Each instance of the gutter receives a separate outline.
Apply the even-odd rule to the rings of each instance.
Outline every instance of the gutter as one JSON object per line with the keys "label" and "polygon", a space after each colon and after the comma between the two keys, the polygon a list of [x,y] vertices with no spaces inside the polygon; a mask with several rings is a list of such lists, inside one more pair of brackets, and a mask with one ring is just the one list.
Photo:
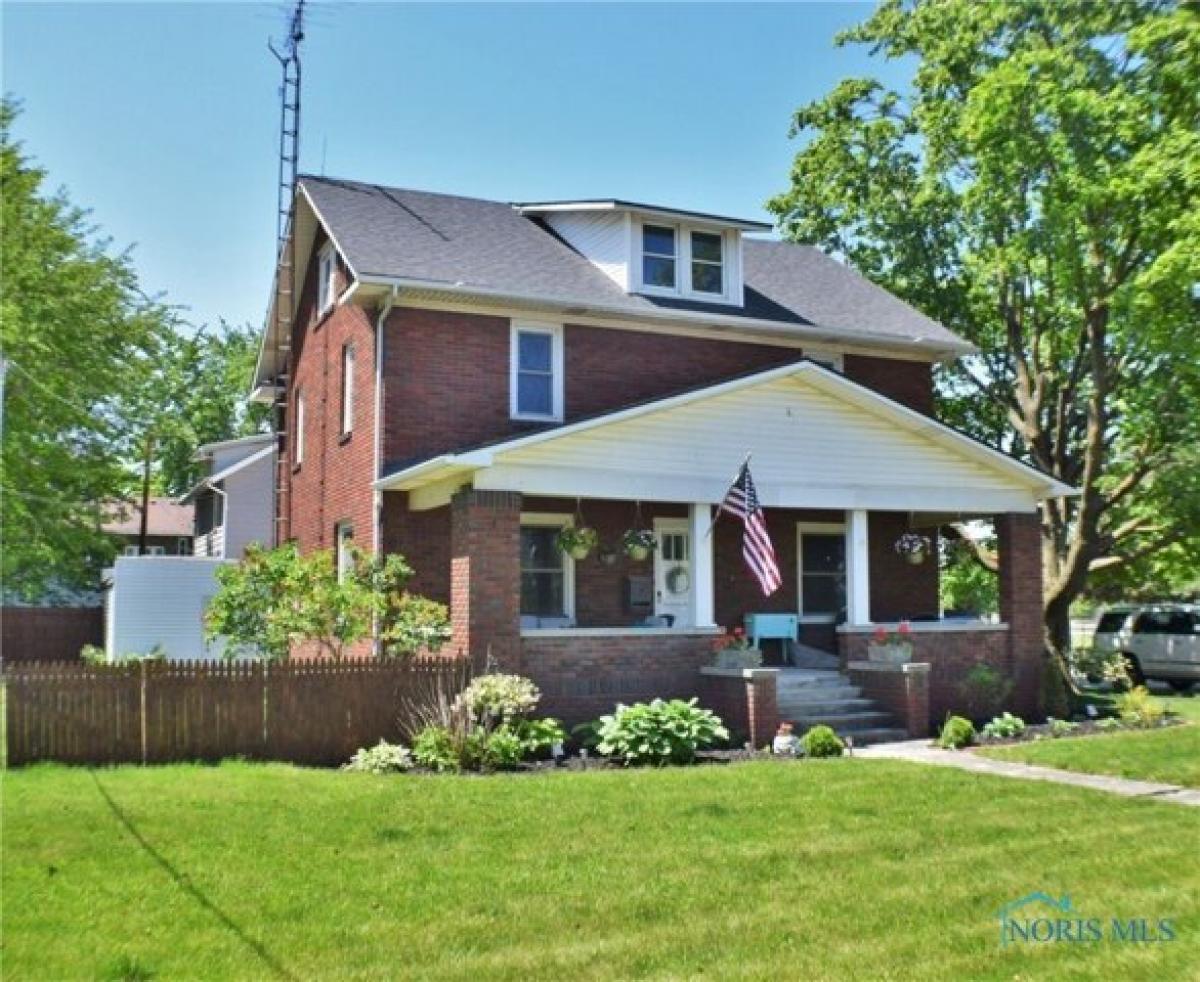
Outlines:
{"label": "gutter", "polygon": [[802,325],[784,325],[779,322],[720,314],[664,309],[641,312],[613,304],[582,303],[571,298],[549,296],[543,297],[518,294],[492,288],[469,286],[463,282],[424,280],[375,274],[362,274],[358,278],[364,285],[411,290],[432,290],[465,299],[480,297],[508,302],[516,306],[538,304],[583,316],[598,314],[639,322],[657,321],[701,327],[710,326],[754,331],[760,334],[807,338],[824,345],[859,340],[870,344],[885,345],[897,350],[916,349],[940,354],[947,359],[978,353],[978,348],[968,343],[937,342],[919,338],[906,343],[892,335],[883,335],[867,331],[850,332]]}
{"label": "gutter", "polygon": [[[400,287],[393,285],[377,316],[375,332],[374,437],[374,473],[372,510],[372,545],[374,554],[379,557],[382,539],[381,525],[382,521],[382,490],[379,483],[381,476],[383,422],[382,374],[384,353],[385,327],[386,321],[399,296]],[[359,283],[357,279],[345,298],[357,290]]]}

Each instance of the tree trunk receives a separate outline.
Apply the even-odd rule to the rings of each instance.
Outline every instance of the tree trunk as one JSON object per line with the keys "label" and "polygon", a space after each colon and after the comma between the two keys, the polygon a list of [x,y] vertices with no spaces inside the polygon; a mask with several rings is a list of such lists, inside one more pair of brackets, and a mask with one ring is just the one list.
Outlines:
{"label": "tree trunk", "polygon": [[151,474],[154,439],[153,434],[148,434],[145,443],[143,466],[140,523],[138,542],[138,555],[147,555],[148,521],[148,512],[150,496]]}

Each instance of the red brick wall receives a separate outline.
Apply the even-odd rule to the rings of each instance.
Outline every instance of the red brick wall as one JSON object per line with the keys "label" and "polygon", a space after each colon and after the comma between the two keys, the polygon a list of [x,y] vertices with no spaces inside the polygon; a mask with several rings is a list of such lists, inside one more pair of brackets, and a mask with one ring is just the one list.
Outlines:
{"label": "red brick wall", "polygon": [[[535,430],[541,426],[509,419],[510,320],[503,317],[397,307],[388,317],[384,347],[384,462],[393,464]],[[565,405],[568,420],[596,414],[800,359],[801,349],[733,341],[715,340],[567,324],[564,331]],[[931,367],[925,363],[859,356],[845,356],[846,375],[925,412],[932,408]]]}
{"label": "red brick wall", "polygon": [[702,674],[700,680],[700,702],[719,716],[729,731],[735,744],[749,741],[754,748],[759,749],[770,744],[778,728],[779,722],[776,671],[756,671],[749,678],[741,674]]}
{"label": "red brick wall", "polygon": [[561,719],[569,726],[594,719],[612,710],[618,702],[626,704],[656,698],[688,698],[700,696],[699,668],[712,658],[710,635],[647,634],[618,636],[522,637],[523,670],[544,693],[538,711]]}
{"label": "red brick wall", "polygon": [[[369,552],[373,547],[374,414],[375,349],[374,326],[369,313],[355,304],[336,305],[321,316],[315,306],[316,257],[322,243],[318,240],[307,275],[293,335],[288,428],[293,438],[295,387],[302,389],[305,405],[304,460],[297,470],[293,464],[293,439],[289,439],[287,449],[286,537],[294,538],[304,550],[333,547],[333,525],[346,519],[353,524],[355,543]],[[344,438],[341,431],[342,349],[347,342],[355,345],[354,424],[351,434]],[[348,284],[346,270],[338,266],[340,289]]]}
{"label": "red brick wall", "polygon": [[[914,632],[911,639],[914,648],[912,661],[929,663],[931,667],[929,682],[929,719],[933,731],[939,730],[948,713],[968,715],[966,702],[961,691],[961,686],[971,668],[980,663],[987,663],[1004,675],[1011,677],[1012,667],[1009,651],[1009,631],[1003,627],[983,630]],[[839,633],[838,640],[843,666],[849,661],[868,661],[867,647],[871,638],[870,633]],[[1004,708],[1021,713],[1021,702],[1014,692],[1012,705]]]}
{"label": "red brick wall", "polygon": [[450,603],[451,535],[451,518],[449,506],[423,511],[409,511],[406,492],[387,491],[382,495],[381,538],[382,548],[385,553],[400,553],[414,570],[414,576],[407,586],[410,591],[446,604]]}
{"label": "red brick wall", "polygon": [[932,416],[934,407],[932,367],[929,363],[860,355],[846,354],[844,358],[844,370],[847,377],[902,404]]}
{"label": "red brick wall", "polygon": [[923,563],[913,566],[895,552],[895,542],[900,535],[910,531],[908,512],[870,512],[868,526],[868,564],[872,621],[935,619],[939,616],[939,577],[936,547],[936,530],[924,528],[917,531],[931,538],[932,554]]}
{"label": "red brick wall", "polygon": [[493,662],[502,671],[522,672],[519,632],[519,517],[521,509],[521,495],[512,492],[471,490],[459,492],[451,502],[451,601],[452,653],[469,656],[476,672],[483,671]]}
{"label": "red brick wall", "polygon": [[1025,719],[1040,719],[1043,715],[1041,692],[1043,662],[1045,657],[1041,552],[1042,544],[1038,514],[1008,514],[995,516],[1000,566],[999,581],[1000,616],[1010,627],[1010,658],[1013,666],[1018,710]]}

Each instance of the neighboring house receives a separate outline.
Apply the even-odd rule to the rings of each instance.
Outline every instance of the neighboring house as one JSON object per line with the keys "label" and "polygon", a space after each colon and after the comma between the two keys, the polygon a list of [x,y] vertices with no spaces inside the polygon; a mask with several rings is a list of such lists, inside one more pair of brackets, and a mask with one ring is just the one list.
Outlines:
{"label": "neighboring house", "polygon": [[[932,662],[931,714],[950,701],[969,665],[986,659],[1017,680],[1017,709],[1036,714],[1042,650],[1039,500],[1073,492],[1050,477],[935,420],[932,367],[973,350],[964,340],[814,248],[753,238],[770,227],[753,221],[613,200],[511,204],[305,176],[300,183],[257,370],[255,398],[278,402],[286,438],[278,503],[279,535],[309,549],[348,545],[404,554],[417,571],[410,588],[450,604],[456,650],[532,677],[543,689],[545,711],[577,721],[631,698],[693,694],[717,629],[759,612],[798,613],[805,644],[861,659],[874,625],[912,619],[918,660]],[[893,546],[909,530],[935,538],[940,524],[972,518],[995,518],[1001,553],[1001,624],[939,619],[937,557],[911,566]],[[783,588],[765,599],[742,563],[740,524],[726,516],[709,532],[716,506],[748,453],[783,575]],[[558,529],[574,522],[598,529],[601,549],[575,561],[553,546]],[[659,546],[648,560],[633,561],[619,549],[624,529],[653,528]]]}
{"label": "neighboring house", "polygon": [[274,541],[273,516],[274,438],[271,434],[260,434],[242,438],[202,445],[195,458],[204,463],[206,474],[183,500],[195,503],[195,552],[197,556],[235,559],[240,558],[250,543],[271,545]]}
{"label": "neighboring house", "polygon": [[[164,497],[150,497],[149,502],[145,554],[153,556],[173,556],[188,555],[192,553],[193,511],[191,504]],[[119,546],[119,555],[136,556],[140,554],[139,548],[142,513],[140,501],[115,503],[109,510],[109,517],[101,526],[102,530],[117,539]]]}

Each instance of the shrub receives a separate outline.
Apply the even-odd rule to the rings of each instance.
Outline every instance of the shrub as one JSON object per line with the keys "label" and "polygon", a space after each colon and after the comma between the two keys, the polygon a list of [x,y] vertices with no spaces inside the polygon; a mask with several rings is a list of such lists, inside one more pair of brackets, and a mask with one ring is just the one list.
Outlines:
{"label": "shrub", "polygon": [[804,734],[800,741],[806,756],[815,758],[822,757],[840,757],[844,752],[845,744],[829,726],[819,725],[811,728]]}
{"label": "shrub", "polygon": [[1091,682],[1107,681],[1118,691],[1125,691],[1131,686],[1126,659],[1122,653],[1103,651],[1094,647],[1072,651],[1072,659],[1075,668]]}
{"label": "shrub", "polygon": [[621,758],[627,764],[691,763],[697,750],[729,737],[728,731],[716,715],[698,706],[695,698],[687,701],[656,699],[647,704],[619,705],[614,713],[600,718],[598,729],[599,741],[596,747],[600,753]]}
{"label": "shrub", "polygon": [[380,638],[385,654],[392,656],[410,656],[422,650],[436,652],[451,638],[448,607],[428,598],[402,591],[386,601],[386,606],[380,620]]}
{"label": "shrub", "polygon": [[1138,686],[1118,697],[1117,704],[1119,717],[1124,725],[1137,728],[1151,728],[1160,724],[1165,714],[1161,704],[1155,702],[1149,690],[1144,686]]}
{"label": "shrub", "polygon": [[1118,717],[1105,717],[1098,720],[1095,725],[1098,730],[1106,732],[1121,729],[1125,725]]}
{"label": "shrub", "polygon": [[1008,739],[1022,735],[1027,727],[1025,723],[1021,718],[1006,712],[994,718],[982,728],[982,737],[989,739]]}
{"label": "shrub", "polygon": [[389,744],[382,740],[375,747],[359,749],[342,769],[346,771],[377,774],[383,774],[407,771],[413,766],[413,755],[409,750],[401,745]]}
{"label": "shrub", "polygon": [[531,757],[544,756],[549,753],[556,744],[561,745],[567,737],[558,720],[549,718],[518,721],[514,726],[515,731],[521,741],[526,755]]}
{"label": "shrub", "polygon": [[455,707],[467,711],[474,722],[485,725],[506,723],[528,716],[536,707],[540,699],[540,692],[533,682],[523,676],[494,673],[490,673],[476,677],[457,698]]}
{"label": "shrub", "polygon": [[479,764],[485,768],[510,769],[519,765],[526,756],[526,748],[521,737],[515,729],[504,724],[484,737],[483,750]]}
{"label": "shrub", "polygon": [[465,734],[456,735],[447,726],[430,725],[421,730],[412,742],[412,758],[422,766],[438,772],[456,772],[461,769]]}
{"label": "shrub", "polygon": [[949,716],[944,724],[937,742],[940,747],[947,749],[960,749],[975,743],[976,731],[970,720],[960,716]]}
{"label": "shrub", "polygon": [[972,667],[958,687],[965,706],[966,710],[972,720],[987,719],[996,715],[1012,693],[1013,681],[985,662]]}
{"label": "shrub", "polygon": [[95,666],[103,665],[107,663],[107,656],[104,648],[93,644],[85,644],[80,651],[80,659],[85,664]]}
{"label": "shrub", "polygon": [[1057,738],[1067,736],[1079,729],[1079,724],[1071,721],[1048,716],[1047,722],[1049,727],[1049,731],[1052,737]]}

